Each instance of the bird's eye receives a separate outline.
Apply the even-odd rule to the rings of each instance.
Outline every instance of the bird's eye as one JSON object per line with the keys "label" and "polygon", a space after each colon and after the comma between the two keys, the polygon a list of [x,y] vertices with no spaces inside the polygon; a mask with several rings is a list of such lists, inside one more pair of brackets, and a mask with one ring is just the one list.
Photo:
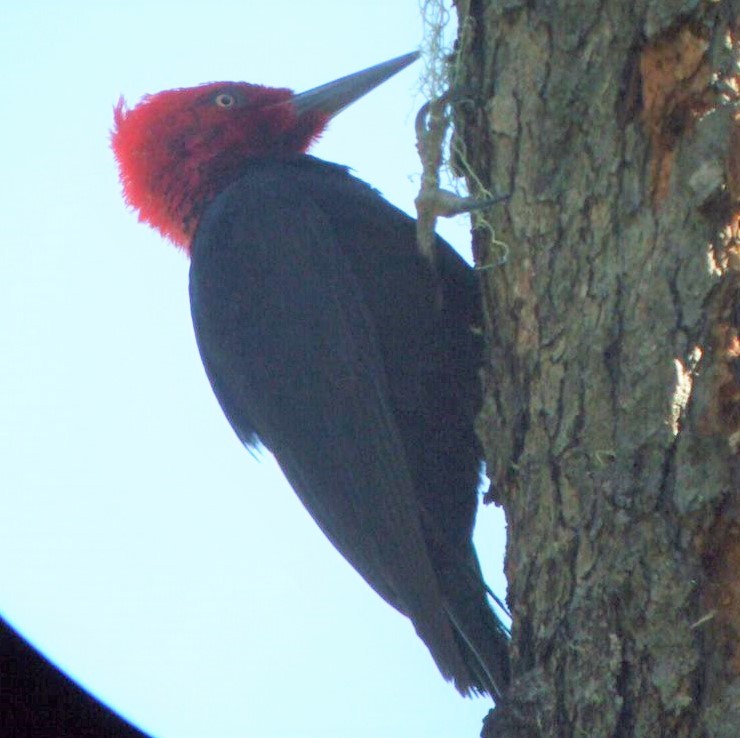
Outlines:
{"label": "bird's eye", "polygon": [[236,101],[234,96],[228,93],[219,93],[215,98],[215,104],[219,107],[227,109],[234,107]]}

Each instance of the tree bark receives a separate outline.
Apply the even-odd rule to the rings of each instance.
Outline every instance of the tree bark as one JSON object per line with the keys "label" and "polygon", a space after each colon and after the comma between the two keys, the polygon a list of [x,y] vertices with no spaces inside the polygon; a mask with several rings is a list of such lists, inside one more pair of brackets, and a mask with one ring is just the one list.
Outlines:
{"label": "tree bark", "polygon": [[489,498],[504,506],[508,523],[506,568],[512,617],[513,684],[483,728],[486,736],[740,736],[740,362],[740,125],[738,121],[738,3],[733,1],[661,0],[457,0],[459,31],[456,72],[454,163],[468,177],[472,192],[510,193],[510,200],[485,212],[474,234],[474,249],[483,282],[488,345],[484,408],[479,424],[492,484]]}

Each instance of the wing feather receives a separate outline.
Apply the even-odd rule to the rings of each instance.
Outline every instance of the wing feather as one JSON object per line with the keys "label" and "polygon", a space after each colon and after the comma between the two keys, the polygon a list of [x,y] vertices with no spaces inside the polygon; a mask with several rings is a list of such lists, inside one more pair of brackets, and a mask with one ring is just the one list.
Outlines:
{"label": "wing feather", "polygon": [[296,493],[333,544],[381,596],[410,617],[446,677],[466,671],[444,604],[424,535],[412,474],[390,401],[383,353],[360,285],[326,215],[307,192],[276,181],[270,172],[257,172],[220,195],[204,216],[194,243],[191,273],[191,302],[198,345],[213,389],[237,434],[248,444],[257,439],[274,454]]}

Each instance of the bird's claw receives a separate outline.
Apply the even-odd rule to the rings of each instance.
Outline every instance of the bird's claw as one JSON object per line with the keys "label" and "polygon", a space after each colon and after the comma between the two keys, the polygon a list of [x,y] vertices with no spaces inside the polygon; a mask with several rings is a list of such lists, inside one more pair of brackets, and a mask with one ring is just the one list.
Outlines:
{"label": "bird's claw", "polygon": [[415,200],[417,210],[429,212],[436,217],[451,217],[468,212],[485,209],[510,198],[510,194],[480,198],[459,195],[448,190],[440,189],[422,190]]}

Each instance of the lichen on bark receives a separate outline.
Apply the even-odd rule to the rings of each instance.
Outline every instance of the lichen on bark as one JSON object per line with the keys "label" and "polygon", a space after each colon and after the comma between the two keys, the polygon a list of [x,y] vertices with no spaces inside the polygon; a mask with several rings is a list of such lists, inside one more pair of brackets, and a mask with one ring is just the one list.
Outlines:
{"label": "lichen on bark", "polygon": [[[479,423],[494,499],[505,507],[509,535],[506,564],[513,624],[514,683],[485,726],[489,736],[719,736],[740,734],[738,693],[740,610],[740,369],[740,240],[737,6],[732,2],[630,2],[457,0],[460,23],[471,34],[456,65],[469,98],[454,107],[456,129],[475,177],[492,191],[512,193],[506,204],[484,214],[510,252],[506,263],[482,271],[488,352],[484,378],[485,402]],[[490,231],[474,229],[474,250],[479,264],[490,264]]]}

